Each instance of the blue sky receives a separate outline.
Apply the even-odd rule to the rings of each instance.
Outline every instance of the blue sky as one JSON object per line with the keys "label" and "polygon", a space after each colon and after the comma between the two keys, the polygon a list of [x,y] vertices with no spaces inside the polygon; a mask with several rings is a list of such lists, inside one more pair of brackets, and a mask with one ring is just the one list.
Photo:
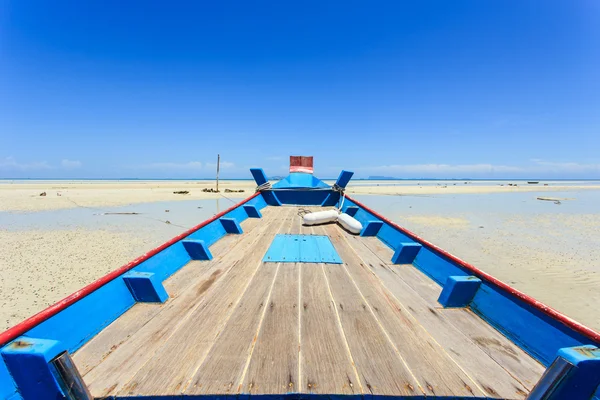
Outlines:
{"label": "blue sky", "polygon": [[513,177],[600,178],[600,3],[594,0],[565,1],[541,0],[337,2],[227,1],[14,1],[3,1],[0,16],[0,177],[185,178],[213,176],[217,152],[222,155],[224,177],[250,177],[247,168],[261,165],[270,174],[285,174],[289,154],[314,155],[317,176],[334,177],[341,168],[352,169],[361,177],[380,175],[400,177]]}

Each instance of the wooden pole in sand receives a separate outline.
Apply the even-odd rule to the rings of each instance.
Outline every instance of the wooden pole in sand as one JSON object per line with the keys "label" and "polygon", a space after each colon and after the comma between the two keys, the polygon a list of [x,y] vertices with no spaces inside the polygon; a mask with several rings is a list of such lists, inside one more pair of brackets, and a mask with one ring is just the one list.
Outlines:
{"label": "wooden pole in sand", "polygon": [[217,166],[216,177],[216,192],[219,192],[219,177],[220,159],[220,154],[218,154]]}

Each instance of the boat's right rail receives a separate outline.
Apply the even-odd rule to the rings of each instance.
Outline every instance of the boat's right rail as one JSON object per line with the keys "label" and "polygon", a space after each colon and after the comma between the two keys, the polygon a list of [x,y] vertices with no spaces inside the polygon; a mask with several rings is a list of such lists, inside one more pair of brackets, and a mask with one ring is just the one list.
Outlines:
{"label": "boat's right rail", "polygon": [[427,275],[443,288],[438,301],[443,307],[468,307],[529,354],[548,368],[529,398],[535,399],[589,399],[600,400],[600,334],[542,303],[515,289],[403,228],[347,195],[342,210],[357,219],[364,226],[362,235],[375,236],[394,251],[393,262],[399,264],[411,264]]}

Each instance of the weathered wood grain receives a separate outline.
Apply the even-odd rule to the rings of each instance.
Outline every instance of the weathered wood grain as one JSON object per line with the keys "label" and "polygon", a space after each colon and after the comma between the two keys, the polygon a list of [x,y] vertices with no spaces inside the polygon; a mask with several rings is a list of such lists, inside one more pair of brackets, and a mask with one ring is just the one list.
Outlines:
{"label": "weathered wood grain", "polygon": [[273,263],[262,263],[235,308],[216,340],[209,337],[199,343],[193,343],[194,353],[201,357],[204,348],[209,346],[210,350],[185,390],[185,394],[220,394],[229,395],[238,393],[248,359],[252,354],[254,345],[262,324],[265,313],[274,307],[273,303],[270,299],[274,283],[281,265]]}
{"label": "weathered wood grain", "polygon": [[[438,298],[442,288],[417,269],[410,265],[396,266],[387,261],[388,268],[402,279],[432,307],[438,309],[442,316],[461,332],[472,340],[473,345],[479,347],[528,389],[531,390],[535,385],[545,370],[543,366],[490,325],[468,309],[439,309]],[[392,255],[393,251],[378,239],[373,237],[371,238],[362,238],[354,240],[367,239],[362,243],[382,260],[390,260]]]}
{"label": "weathered wood grain", "polygon": [[[133,335],[129,340],[126,346],[121,346],[113,352],[101,363],[89,372],[84,378],[92,393],[97,397],[107,396],[115,393],[123,388],[135,374],[148,360],[152,359],[164,343],[175,333],[197,308],[206,304],[206,297],[215,291],[217,285],[230,275],[230,271],[246,257],[248,252],[258,241],[269,242],[264,237],[276,227],[281,225],[282,221],[277,218],[277,213],[273,213],[273,218],[260,225],[255,235],[251,235],[244,238],[235,252],[231,252],[219,262],[220,267],[211,276],[211,280],[204,282],[197,282],[190,286],[176,299],[172,302],[163,306],[163,310]],[[135,391],[135,387],[131,387],[131,391]]]}
{"label": "weathered wood grain", "polygon": [[301,272],[301,299],[300,311],[301,315],[300,330],[300,374],[301,392],[306,393],[326,394],[330,393],[341,394],[361,394],[361,383],[349,353],[348,348],[329,288],[327,283],[322,264],[303,264]]}
{"label": "weathered wood grain", "polygon": [[[120,346],[126,343],[130,337],[159,313],[167,304],[137,303],[128,311],[99,333],[94,338],[73,354],[74,361],[82,375],[86,374]],[[192,261],[168,278],[164,283],[165,288],[169,294],[169,299],[167,303],[172,302],[184,290],[195,282],[208,282],[212,280],[211,276],[218,268],[220,260],[231,251],[235,251],[235,247],[241,242],[244,237],[250,236],[260,220],[250,218],[241,223],[245,232],[241,235],[227,235],[212,245],[210,249],[214,258],[210,261]],[[265,217],[269,218],[270,211],[264,213]]]}
{"label": "weathered wood grain", "polygon": [[[386,264],[372,252],[370,256],[366,252],[363,259],[370,269],[395,298],[408,309],[409,314],[428,332],[435,341],[439,343],[451,358],[456,361],[475,384],[473,391],[481,390],[487,397],[516,399],[525,397],[528,389],[491,358],[480,348],[445,318],[443,311],[431,305],[419,295],[398,275],[402,269],[395,270],[397,266]],[[354,246],[365,246],[359,238],[350,243]]]}
{"label": "weathered wood grain", "polygon": [[198,302],[198,305],[175,333],[166,340],[154,356],[144,365],[139,365],[139,370],[131,380],[119,391],[120,395],[160,395],[181,394],[188,385],[234,310],[236,305],[262,263],[262,258],[276,233],[289,230],[290,218],[288,209],[281,211],[287,216],[271,226],[241,255],[230,273],[217,282],[210,293]]}
{"label": "weathered wood grain", "polygon": [[473,388],[474,384],[470,379],[418,322],[411,318],[406,307],[398,302],[369,270],[366,262],[361,259],[365,252],[371,252],[365,247],[352,248],[339,227],[335,226],[327,226],[325,230],[340,255],[345,262],[344,266],[354,282],[368,303],[375,317],[387,333],[396,350],[412,372],[419,384],[419,388],[425,395],[448,396],[463,396],[484,395]]}
{"label": "weathered wood grain", "polygon": [[[298,275],[300,271],[300,263],[281,263],[278,267],[278,274],[274,284],[270,299],[266,305],[266,312],[240,389],[241,393],[260,394],[274,394],[298,391],[298,356],[299,352],[298,321]],[[265,266],[269,269],[274,269],[269,265]]]}
{"label": "weathered wood grain", "polygon": [[[380,325],[363,296],[344,267],[348,260],[342,259],[345,264],[322,264],[326,279],[349,350],[360,379],[362,390],[365,394],[382,395],[422,395],[418,388],[418,383],[411,372],[387,337],[384,328]],[[325,227],[315,227],[314,232],[318,234],[325,233]],[[339,229],[334,225],[329,226]]]}

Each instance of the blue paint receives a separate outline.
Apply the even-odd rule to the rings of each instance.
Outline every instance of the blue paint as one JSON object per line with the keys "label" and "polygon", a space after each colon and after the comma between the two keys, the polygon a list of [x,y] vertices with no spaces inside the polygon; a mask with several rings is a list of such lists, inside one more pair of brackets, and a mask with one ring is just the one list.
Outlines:
{"label": "blue paint", "polygon": [[264,208],[268,205],[263,197],[264,196],[259,195],[250,200],[246,203],[244,204],[249,205],[254,205],[258,210],[262,210]]}
{"label": "blue paint", "polygon": [[226,232],[230,234],[242,234],[243,232],[241,227],[237,220],[234,218],[220,218],[219,220],[221,223]]}
{"label": "blue paint", "polygon": [[157,279],[157,276],[153,273],[145,272],[131,271],[123,274],[123,279],[133,296],[137,302],[155,302],[164,303],[169,297],[161,281]]}
{"label": "blue paint", "polygon": [[221,238],[227,234],[222,224],[219,220],[216,220],[211,222],[202,228],[191,234],[184,239],[198,240],[202,240],[206,245],[206,246],[210,246],[217,242]]}
{"label": "blue paint", "polygon": [[533,307],[513,296],[486,282],[483,281],[471,304],[471,309],[492,325],[536,359],[546,366],[551,364],[560,348],[581,346],[587,344],[596,344]]}
{"label": "blue paint", "polygon": [[328,236],[316,235],[276,235],[272,242],[263,259],[264,262],[295,262],[318,263],[330,263],[341,264],[342,262],[338,254]]}
{"label": "blue paint", "polygon": [[13,379],[16,384],[21,395],[25,400],[50,399],[59,399],[63,398],[63,394],[57,381],[54,375],[52,366],[47,363],[66,350],[64,343],[59,341],[44,339],[24,337],[20,337],[2,348],[2,357]]}
{"label": "blue paint", "polygon": [[350,171],[342,170],[336,181],[336,185],[340,187],[341,188],[346,188],[347,185],[351,179],[354,173]]}
{"label": "blue paint", "polygon": [[18,395],[17,391],[16,384],[12,378],[7,368],[3,358],[0,355],[0,399],[10,399],[14,396]]}
{"label": "blue paint", "polygon": [[318,206],[322,204],[331,192],[330,190],[300,190],[298,191],[281,189],[270,192],[276,195],[280,205],[313,205]]}
{"label": "blue paint", "polygon": [[581,346],[579,347],[563,348],[559,350],[557,356],[567,361],[576,367],[566,376],[562,379],[547,398],[549,400],[586,400],[592,397],[600,384],[600,350],[595,346]]}
{"label": "blue paint", "polygon": [[157,278],[161,281],[163,281],[187,264],[191,259],[187,251],[180,241],[168,247],[152,257],[136,266],[134,270],[142,272],[151,272],[156,274]]}
{"label": "blue paint", "polygon": [[359,207],[355,206],[348,206],[343,208],[344,212],[349,215],[353,217],[356,215],[359,209]]}
{"label": "blue paint", "polygon": [[[135,304],[135,300],[122,276],[112,281],[25,333],[25,337],[32,337],[58,340],[71,352],[75,351]],[[154,273],[154,277],[157,281],[161,282],[189,262],[191,258],[181,240],[136,267],[129,273],[148,272]],[[206,246],[212,245],[227,233],[220,220],[215,220],[187,237],[191,240],[204,240]],[[0,359],[0,398],[12,399],[16,400],[22,398],[17,391],[15,382],[8,371],[3,359]],[[227,213],[225,217],[243,221],[249,216],[243,207],[239,207]],[[259,211],[268,205],[265,199],[261,196],[257,196],[244,204],[253,206]]]}
{"label": "blue paint", "polygon": [[61,341],[69,351],[73,352],[134,305],[135,301],[123,279],[120,277],[110,282],[28,331],[25,336]]}
{"label": "blue paint", "polygon": [[251,168],[250,171],[254,179],[258,186],[259,186],[269,181],[263,169],[261,168]]}
{"label": "blue paint", "polygon": [[470,304],[481,284],[481,280],[474,276],[449,276],[437,301],[445,307],[465,307]]}
{"label": "blue paint", "polygon": [[[588,344],[599,345],[590,340],[543,313],[538,309],[527,304],[515,296],[496,286],[483,281],[470,306],[475,312],[532,356],[548,367],[560,348],[578,346]],[[424,244],[412,264],[440,285],[444,285],[450,276],[469,276],[473,273]],[[384,223],[376,236],[391,249],[396,249],[400,243],[415,243],[417,242],[390,224]],[[355,218],[364,224],[371,220],[381,220],[346,198],[343,209],[348,213],[350,209],[357,206]]]}
{"label": "blue paint", "polygon": [[340,198],[340,193],[335,191],[330,191],[327,195],[321,204],[322,207],[328,207],[335,206],[337,205]]}
{"label": "blue paint", "polygon": [[363,230],[361,231],[360,236],[376,236],[383,225],[383,221],[381,221],[372,220],[367,222],[364,226]]}
{"label": "blue paint", "polygon": [[330,188],[330,186],[313,175],[309,173],[293,172],[288,175],[287,177],[272,185],[272,189],[281,189],[304,188]]}
{"label": "blue paint", "polygon": [[192,260],[212,260],[212,255],[206,243],[202,240],[194,240],[186,239],[181,241],[185,249]]}
{"label": "blue paint", "polygon": [[243,207],[247,214],[249,218],[262,218],[262,215],[257,207],[253,205],[244,205]]}
{"label": "blue paint", "polygon": [[261,193],[261,195],[267,204],[271,206],[281,206],[282,204],[277,195],[272,191],[265,191]]}
{"label": "blue paint", "polygon": [[392,262],[395,264],[411,264],[421,249],[422,245],[412,242],[414,243],[400,243],[396,249],[394,254],[392,257]]}
{"label": "blue paint", "polygon": [[426,247],[423,247],[412,264],[419,269],[441,286],[443,286],[449,276],[468,276],[472,274],[471,272],[464,269],[458,265]]}

